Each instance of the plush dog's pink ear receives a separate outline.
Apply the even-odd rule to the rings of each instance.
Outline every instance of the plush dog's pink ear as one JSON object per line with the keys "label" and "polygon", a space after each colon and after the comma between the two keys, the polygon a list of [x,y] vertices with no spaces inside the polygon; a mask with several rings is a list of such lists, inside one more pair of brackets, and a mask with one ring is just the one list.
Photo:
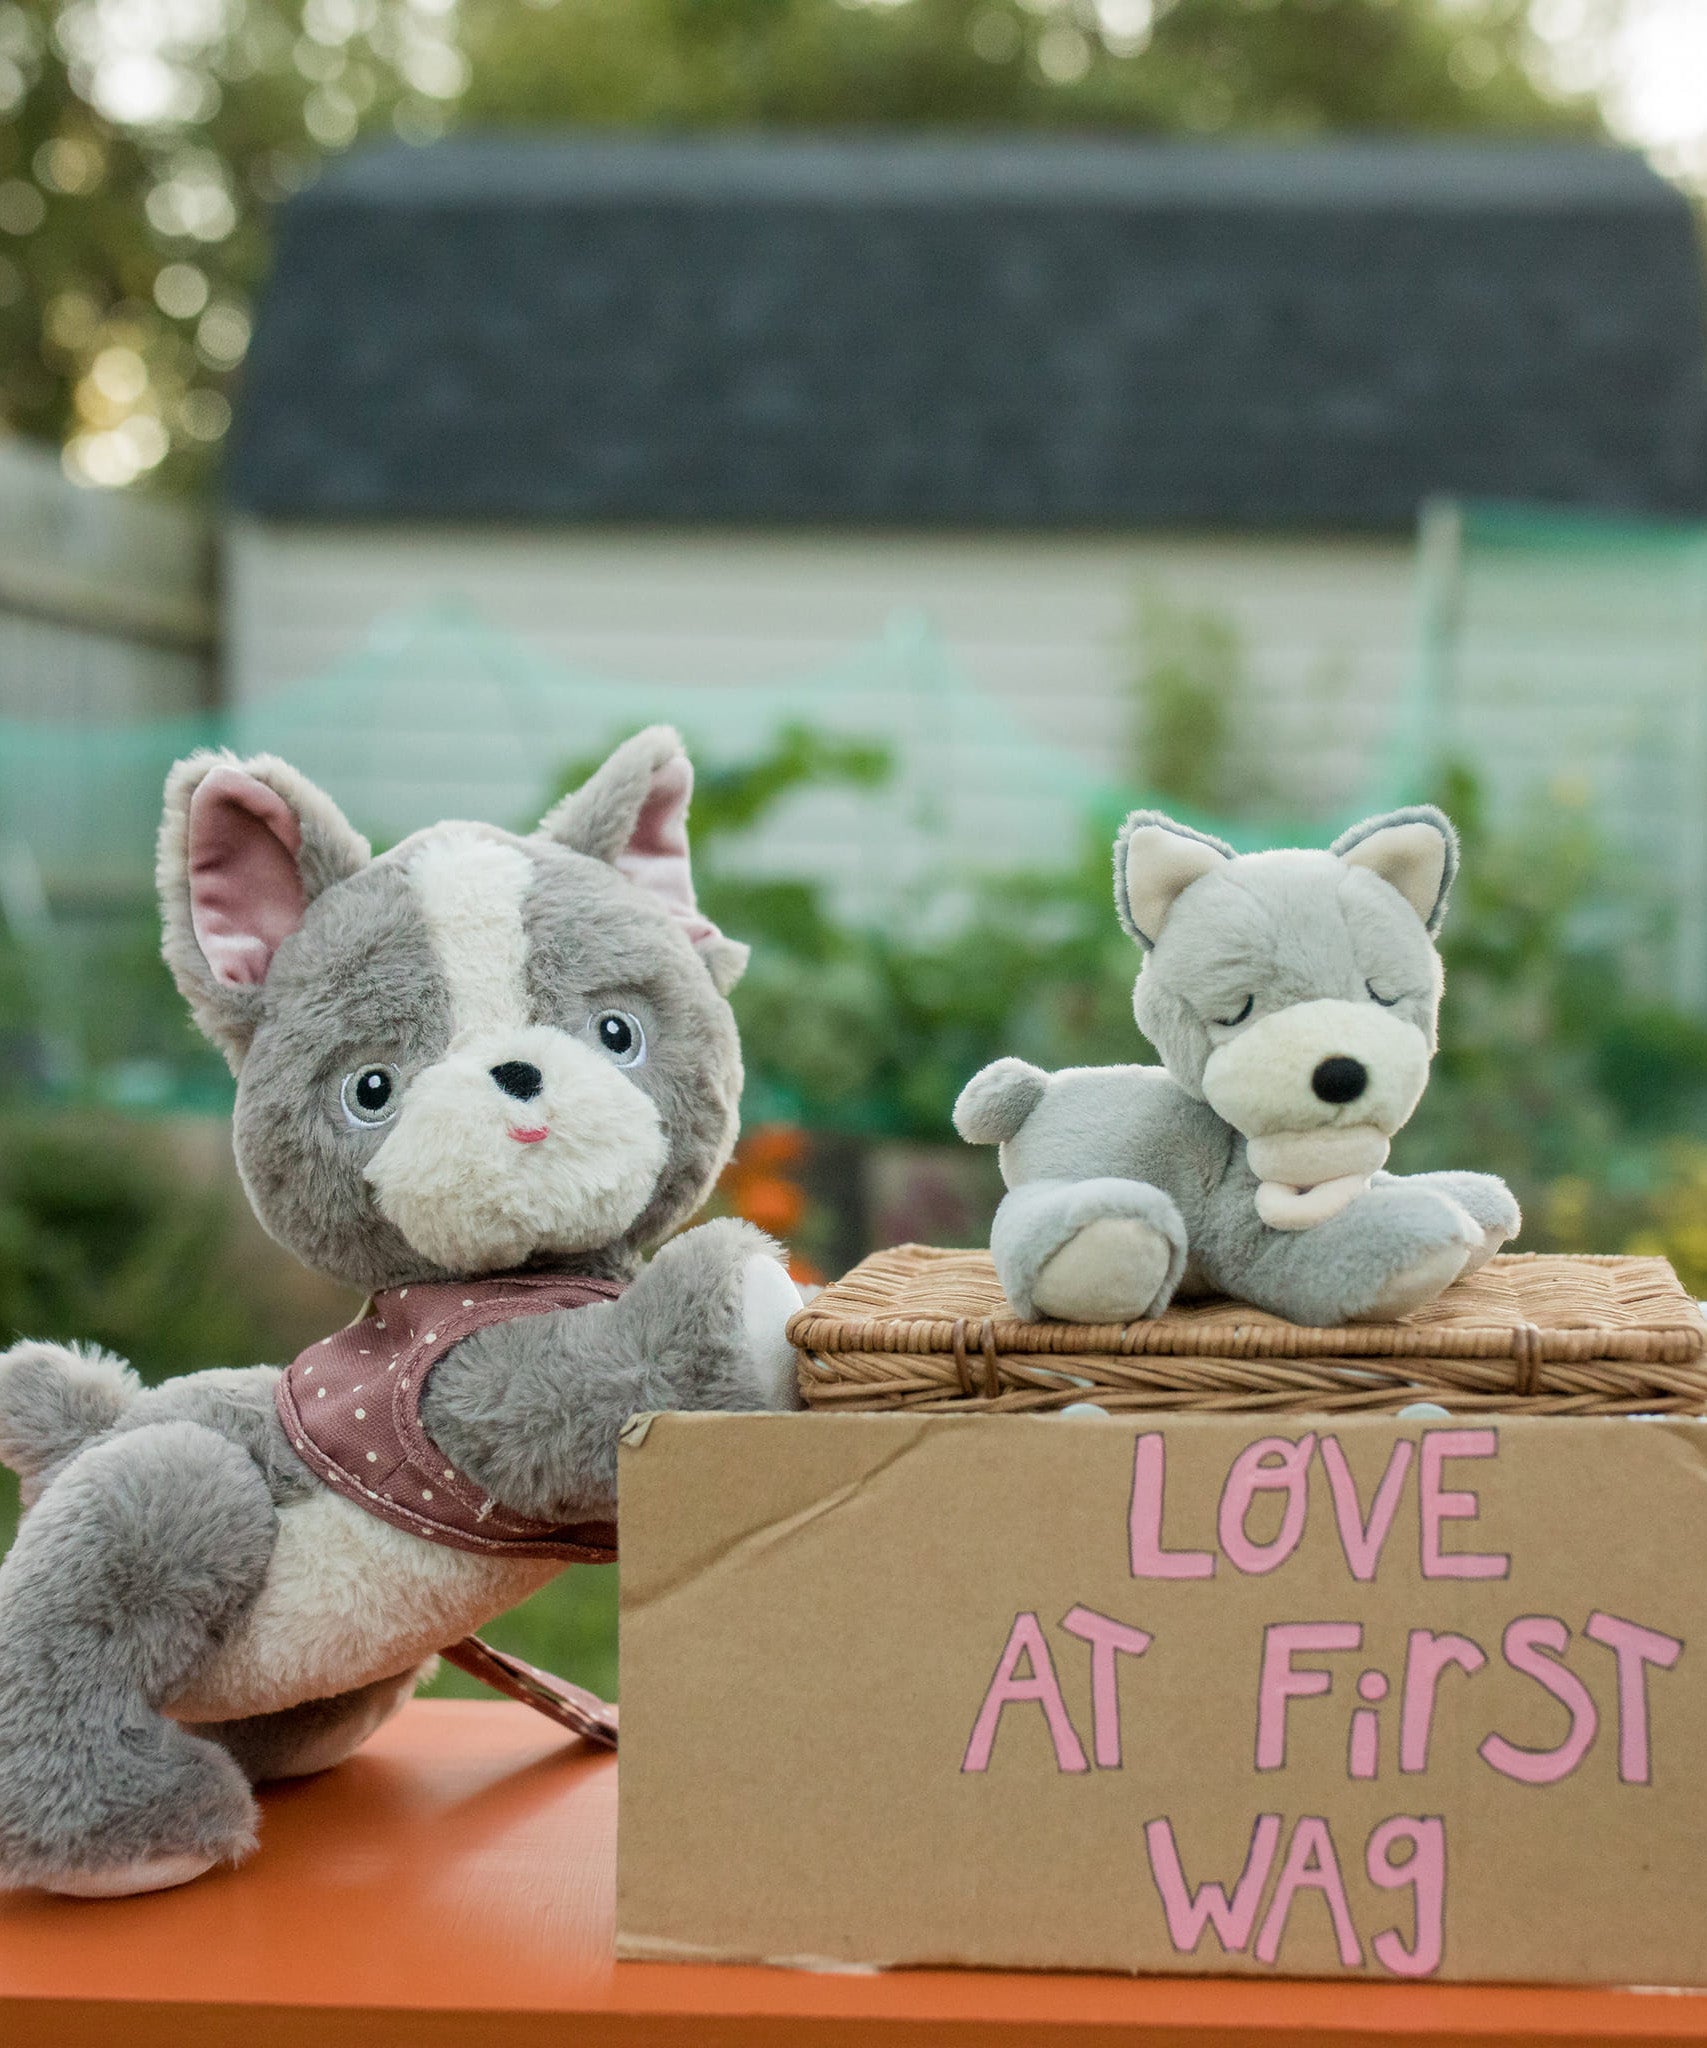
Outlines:
{"label": "plush dog's pink ear", "polygon": [[176,765],[168,778],[157,874],[162,906],[165,957],[200,1026],[236,1069],[259,1021],[262,988],[278,947],[299,927],[310,902],[327,886],[356,872],[370,859],[370,849],[330,799],[286,764],[266,755],[248,761],[204,752]]}
{"label": "plush dog's pink ear", "polygon": [[538,834],[611,865],[668,911],[695,947],[719,991],[726,994],[735,985],[749,958],[749,948],[724,936],[696,904],[686,823],[693,787],[693,769],[676,732],[661,726],[647,729],[621,745],[584,785],[557,804],[538,828]]}

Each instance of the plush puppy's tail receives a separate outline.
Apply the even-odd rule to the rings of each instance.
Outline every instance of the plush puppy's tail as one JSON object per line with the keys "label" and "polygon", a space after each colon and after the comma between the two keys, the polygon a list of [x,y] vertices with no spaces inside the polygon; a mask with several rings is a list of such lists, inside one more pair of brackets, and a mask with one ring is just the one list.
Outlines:
{"label": "plush puppy's tail", "polygon": [[953,1109],[954,1127],[966,1142],[974,1144],[1001,1144],[1016,1135],[1044,1095],[1050,1078],[1041,1070],[1020,1059],[1011,1057],[996,1061],[975,1075],[964,1087]]}
{"label": "plush puppy's tail", "polygon": [[140,1384],[129,1365],[97,1348],[25,1340],[0,1353],[0,1459],[28,1484],[113,1425],[140,1391]]}

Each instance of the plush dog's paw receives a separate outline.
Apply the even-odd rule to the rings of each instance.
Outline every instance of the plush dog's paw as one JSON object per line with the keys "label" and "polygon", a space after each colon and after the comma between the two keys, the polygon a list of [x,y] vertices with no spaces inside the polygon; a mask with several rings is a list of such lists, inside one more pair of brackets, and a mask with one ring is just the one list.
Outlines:
{"label": "plush dog's paw", "polygon": [[1420,1188],[1447,1200],[1466,1217],[1473,1233],[1470,1250],[1458,1279],[1475,1272],[1521,1231],[1522,1221],[1519,1206],[1505,1183],[1495,1176],[1467,1171],[1443,1171],[1405,1177],[1402,1186]]}
{"label": "plush dog's paw", "polygon": [[179,1887],[207,1873],[217,1865],[218,1857],[193,1854],[141,1859],[92,1871],[69,1871],[41,1880],[38,1888],[62,1896],[91,1899],[104,1899],[138,1895]]}
{"label": "plush dog's paw", "polygon": [[1372,1304],[1347,1319],[1356,1322],[1392,1322],[1431,1302],[1462,1274],[1473,1254],[1471,1248],[1462,1243],[1451,1243],[1430,1249],[1387,1280]]}
{"label": "plush dog's paw", "polygon": [[189,1882],[217,1865],[238,1863],[256,1846],[257,1807],[242,1772],[225,1750],[169,1722],[158,1721],[134,1730],[141,1743],[94,1751],[82,1762],[91,1775],[85,1785],[63,1759],[9,1757],[9,1770],[0,1776],[0,1885],[32,1888],[73,1897],[108,1898],[165,1889]]}
{"label": "plush dog's paw", "polygon": [[1167,1282],[1174,1251],[1164,1234],[1138,1217],[1104,1217],[1086,1225],[1043,1265],[1032,1287],[1033,1303],[1043,1314],[1059,1320],[1096,1324],[1123,1323],[1146,1316]]}
{"label": "plush dog's paw", "polygon": [[788,1322],[803,1306],[802,1297],[781,1262],[768,1254],[755,1254],[746,1260],[742,1270],[742,1317],[749,1360],[771,1407],[790,1410],[802,1406],[798,1385],[797,1355],[785,1332]]}
{"label": "plush dog's paw", "polygon": [[1373,1289],[1363,1306],[1352,1307],[1338,1319],[1355,1322],[1395,1321],[1428,1304],[1461,1276],[1472,1260],[1483,1253],[1483,1230],[1469,1213],[1441,1189],[1405,1179],[1378,1186],[1344,1214],[1354,1229],[1360,1221],[1385,1227],[1367,1234],[1365,1255],[1372,1253],[1366,1285]]}

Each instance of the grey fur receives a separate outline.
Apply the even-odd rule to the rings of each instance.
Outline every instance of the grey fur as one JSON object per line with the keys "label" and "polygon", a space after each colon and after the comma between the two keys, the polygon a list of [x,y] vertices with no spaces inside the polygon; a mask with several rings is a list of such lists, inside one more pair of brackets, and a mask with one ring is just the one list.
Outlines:
{"label": "grey fur", "polygon": [[[1000,1141],[1006,1195],[991,1235],[997,1268],[1016,1313],[1034,1315],[1039,1274],[1093,1221],[1135,1218],[1167,1246],[1167,1281],[1156,1294],[1127,1304],[1129,1317],[1159,1314],[1178,1289],[1240,1297],[1305,1324],[1331,1326],[1372,1313],[1445,1266],[1473,1267],[1521,1228],[1511,1193],[1493,1176],[1457,1172],[1402,1179],[1379,1170],[1340,1213],[1302,1229],[1273,1228],[1257,1213],[1258,1176],[1247,1159],[1245,1139],[1269,1133],[1235,1129],[1205,1098],[1211,1058],[1269,1019],[1321,1016],[1355,1026],[1360,1015],[1413,1027],[1419,1060],[1433,1052],[1442,976],[1429,932],[1438,924],[1456,868],[1457,841],[1448,820],[1428,806],[1364,821],[1326,851],[1243,856],[1154,812],[1133,813],[1116,840],[1116,896],[1122,921],[1146,952],[1134,993],[1135,1018],[1162,1055],[1164,1066],[1066,1070],[1051,1076],[1007,1059],[973,1077],[956,1108],[956,1125],[971,1142]],[[1150,938],[1135,931],[1126,901],[1126,849],[1141,825],[1153,825],[1215,848],[1226,860],[1180,889],[1160,930]],[[1421,823],[1440,831],[1446,850],[1441,888],[1427,920],[1382,875],[1339,858],[1382,828]]]}
{"label": "grey fur", "polygon": [[[313,1767],[360,1741],[412,1688],[411,1670],[376,1668],[335,1698],[190,1730],[158,1712],[237,1638],[266,1579],[280,1516],[319,1493],[276,1419],[274,1366],[202,1372],[144,1390],[122,1362],[62,1345],[22,1343],[0,1357],[0,1455],[24,1475],[29,1514],[0,1574],[0,1884],[78,1885],[163,1856],[235,1861],[254,1843],[254,1806],[245,1782]],[[748,1225],[721,1220],[675,1236],[703,1200],[734,1146],[743,1073],[735,1025],[723,993],[746,950],[716,934],[696,940],[658,899],[615,867],[657,772],[680,794],[679,741],[659,728],[630,742],[532,838],[481,830],[524,854],[532,874],[521,905],[526,1023],[591,1043],[596,1016],[615,1007],[642,1021],[647,1058],[624,1073],[653,1105],[664,1156],[629,1228],[554,1267],[633,1280],[616,1302],[489,1327],[453,1349],[429,1380],[422,1415],[439,1444],[506,1507],[556,1520],[606,1519],[614,1513],[616,1432],[638,1408],[764,1408],[779,1398],[777,1286],[751,1288],[778,1248]],[[365,1171],[386,1135],[342,1111],[343,1078],[376,1060],[397,1068],[403,1089],[450,1054],[454,1001],[408,867],[412,842],[376,860],[326,797],[281,762],[201,755],[173,770],[162,831],[160,876],[165,955],[197,1019],[239,1077],[233,1139],[245,1187],[264,1227],[308,1265],[367,1290],[461,1276],[433,1263],[380,1210]],[[291,804],[301,830],[302,921],[274,946],[262,982],[234,987],[216,977],[194,936],[188,875],[193,791],[218,764],[255,776]]]}
{"label": "grey fur", "polygon": [[1109,1219],[1132,1219],[1150,1226],[1167,1244],[1167,1260],[1159,1289],[1135,1311],[1142,1316],[1157,1300],[1165,1306],[1183,1278],[1189,1251],[1185,1227],[1173,1198],[1160,1188],[1132,1178],[1103,1178],[1027,1182],[1013,1188],[1000,1206],[992,1228],[991,1249],[1009,1301],[1018,1315],[1029,1320],[1042,1314],[1034,1294],[1043,1268],[1090,1224]]}
{"label": "grey fur", "polygon": [[1460,867],[1461,849],[1456,830],[1443,812],[1433,805],[1415,805],[1401,808],[1363,820],[1350,828],[1332,843],[1329,852],[1341,858],[1377,832],[1395,826],[1415,823],[1429,825],[1441,834],[1445,847],[1445,864],[1435,903],[1423,920],[1430,935],[1437,933],[1444,919],[1450,893]]}
{"label": "grey fur", "polygon": [[74,1458],[26,1518],[0,1573],[0,1870],[11,1883],[63,1883],[145,1859],[180,1855],[235,1862],[254,1844],[255,1812],[247,1782],[225,1750],[182,1729],[156,1711],[215,1643],[239,1623],[265,1572],[277,1525],[265,1485],[245,1452],[211,1430],[176,1421],[97,1443]]}
{"label": "grey fur", "polygon": [[30,1500],[53,1469],[87,1441],[114,1424],[141,1388],[130,1366],[98,1348],[24,1342],[0,1356],[0,1459],[20,1476]]}
{"label": "grey fur", "polygon": [[1216,836],[1179,823],[1160,811],[1141,809],[1130,813],[1117,834],[1114,846],[1114,891],[1117,916],[1124,930],[1143,950],[1148,951],[1154,942],[1153,937],[1140,929],[1133,915],[1127,889],[1126,868],[1128,846],[1134,833],[1145,826],[1159,826],[1181,837],[1211,848],[1229,860],[1235,858],[1234,848]]}
{"label": "grey fur", "polygon": [[312,1700],[278,1712],[228,1722],[195,1724],[190,1732],[225,1749],[252,1786],[313,1774],[346,1757],[405,1703],[418,1687],[432,1676],[437,1659],[328,1699]]}
{"label": "grey fur", "polygon": [[224,750],[201,750],[175,765],[168,775],[157,853],[157,885],[162,910],[163,955],[200,1028],[236,1071],[266,1005],[261,986],[232,988],[212,975],[195,936],[191,914],[188,869],[190,807],[196,792],[210,771],[221,766],[241,769],[282,796],[297,814],[303,840],[296,865],[310,903],[327,889],[359,872],[372,856],[369,844],[348,822],[333,801],[287,763],[267,754],[243,760]]}
{"label": "grey fur", "polygon": [[[534,835],[601,862],[614,862],[626,843],[646,798],[650,776],[683,753],[680,737],[672,728],[654,725],[623,743],[585,784],[562,799],[545,817]],[[699,942],[696,951],[720,994],[727,995],[739,980],[750,958],[750,948],[715,931]]]}
{"label": "grey fur", "polygon": [[617,1301],[491,1327],[459,1344],[431,1377],[422,1414],[433,1440],[506,1505],[546,1520],[603,1520],[615,1515],[617,1434],[630,1414],[667,1409],[755,1410],[769,1405],[748,1369],[740,1296],[741,1274],[748,1258],[778,1254],[773,1242],[749,1223],[722,1218],[685,1233],[664,1246]]}
{"label": "grey fur", "polygon": [[1021,1059],[1005,1058],[984,1069],[963,1089],[953,1108],[953,1120],[960,1137],[972,1144],[1002,1143],[1015,1135],[1044,1096],[1049,1076]]}

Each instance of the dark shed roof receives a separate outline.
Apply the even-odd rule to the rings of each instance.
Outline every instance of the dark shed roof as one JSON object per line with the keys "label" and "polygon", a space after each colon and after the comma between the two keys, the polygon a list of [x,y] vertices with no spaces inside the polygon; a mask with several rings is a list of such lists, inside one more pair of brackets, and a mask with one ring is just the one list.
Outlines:
{"label": "dark shed roof", "polygon": [[1667,514],[1707,507],[1707,354],[1699,254],[1686,201],[1633,155],[1587,146],[1406,142],[1273,146],[1032,139],[466,140],[349,158],[286,207],[230,454],[227,491],[236,505],[277,516],[1036,527],[1403,527],[1434,491]]}

